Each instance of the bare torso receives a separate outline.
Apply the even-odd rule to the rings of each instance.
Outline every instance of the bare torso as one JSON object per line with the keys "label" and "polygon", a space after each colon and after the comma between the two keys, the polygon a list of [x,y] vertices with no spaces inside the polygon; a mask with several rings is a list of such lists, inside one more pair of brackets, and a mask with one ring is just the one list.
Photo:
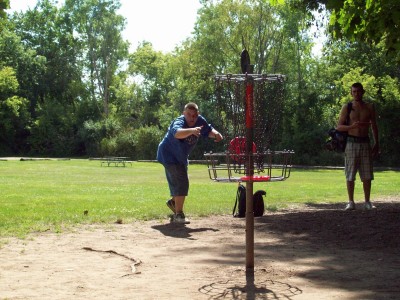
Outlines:
{"label": "bare torso", "polygon": [[369,127],[371,123],[372,111],[372,105],[368,103],[363,102],[353,101],[352,110],[350,114],[350,125],[358,121],[360,125],[360,127],[349,130],[348,133],[349,135],[356,136],[364,137],[368,136],[369,131]]}
{"label": "bare torso", "polygon": [[[367,103],[363,101],[352,101],[352,109],[350,115],[350,120],[349,124],[352,128],[348,129],[348,134],[352,136],[363,137],[368,136],[369,132],[370,125],[375,122],[374,115],[374,108],[371,103]],[[347,116],[347,104],[342,107],[342,108],[338,125],[345,125]],[[350,125],[359,124],[356,126],[352,126]]]}

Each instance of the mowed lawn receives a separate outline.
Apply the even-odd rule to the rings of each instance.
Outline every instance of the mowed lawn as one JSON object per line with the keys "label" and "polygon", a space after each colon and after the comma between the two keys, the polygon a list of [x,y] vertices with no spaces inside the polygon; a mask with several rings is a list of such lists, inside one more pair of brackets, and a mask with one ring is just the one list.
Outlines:
{"label": "mowed lawn", "polygon": [[[145,162],[134,162],[126,167],[102,166],[100,161],[83,159],[73,159],[69,160],[47,160],[29,161],[9,160],[0,162],[0,237],[11,236],[22,237],[31,232],[51,231],[60,232],[72,226],[80,224],[102,223],[109,224],[117,222],[128,223],[136,220],[167,219],[170,212],[165,204],[169,194],[163,168],[159,163]],[[278,210],[294,204],[347,202],[347,195],[343,170],[301,169],[292,169],[291,177],[284,182],[254,183],[254,191],[262,189],[268,193],[264,199],[267,210]],[[209,178],[206,165],[189,165],[190,189],[185,206],[185,213],[190,217],[200,217],[215,214],[231,214],[235,199],[237,183],[212,182]],[[372,191],[372,199],[399,195],[400,175],[398,171],[376,171]],[[363,200],[362,183],[357,179],[355,197],[357,202]]]}

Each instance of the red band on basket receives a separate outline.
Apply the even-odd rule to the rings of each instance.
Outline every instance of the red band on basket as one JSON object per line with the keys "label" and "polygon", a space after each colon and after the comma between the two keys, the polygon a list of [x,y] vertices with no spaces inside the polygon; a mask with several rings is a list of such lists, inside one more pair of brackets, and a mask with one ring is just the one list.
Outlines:
{"label": "red band on basket", "polygon": [[270,180],[270,176],[245,176],[241,177],[241,180],[245,182],[248,181],[258,182],[262,182],[269,181]]}

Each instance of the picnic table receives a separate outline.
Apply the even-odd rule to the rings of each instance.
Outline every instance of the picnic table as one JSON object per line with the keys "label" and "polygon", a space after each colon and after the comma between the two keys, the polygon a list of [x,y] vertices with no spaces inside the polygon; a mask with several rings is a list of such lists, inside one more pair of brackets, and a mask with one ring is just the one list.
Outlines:
{"label": "picnic table", "polygon": [[116,167],[121,166],[125,167],[128,163],[132,165],[132,163],[133,162],[129,161],[129,157],[104,157],[102,163],[101,161],[101,166],[103,166],[103,164],[107,164],[107,166],[113,165]]}

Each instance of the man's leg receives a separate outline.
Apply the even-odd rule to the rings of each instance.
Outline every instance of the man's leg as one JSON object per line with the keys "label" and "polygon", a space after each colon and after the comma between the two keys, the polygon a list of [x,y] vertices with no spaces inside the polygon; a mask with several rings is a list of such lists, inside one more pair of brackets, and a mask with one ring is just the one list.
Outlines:
{"label": "man's leg", "polygon": [[376,208],[370,201],[371,184],[371,180],[364,180],[363,183],[363,187],[364,191],[365,201],[364,208],[367,210],[375,209]]}
{"label": "man's leg", "polygon": [[187,166],[174,164],[165,165],[166,174],[171,196],[172,194],[172,199],[167,201],[167,206],[175,213],[182,213],[184,204],[185,198],[188,193],[189,185],[187,170]]}
{"label": "man's leg", "polygon": [[183,209],[185,198],[187,196],[174,196],[173,199],[175,202],[175,213],[172,217],[171,222],[175,223],[188,224],[191,222],[184,216]]}
{"label": "man's leg", "polygon": [[347,189],[349,201],[350,202],[346,205],[345,210],[353,210],[355,209],[354,196],[354,192],[355,182],[353,181],[346,181],[347,185]]}
{"label": "man's leg", "polygon": [[185,199],[186,196],[174,196],[173,199],[175,202],[175,209],[176,213],[181,213],[183,212],[183,208]]}
{"label": "man's leg", "polygon": [[371,187],[371,183],[374,177],[373,172],[373,165],[371,153],[371,148],[368,142],[364,144],[361,144],[362,155],[361,156],[360,173],[360,177],[363,183],[363,188],[365,200],[365,204],[364,205],[365,209],[369,210],[375,208],[370,201]]}
{"label": "man's leg", "polygon": [[354,194],[355,182],[353,181],[347,181],[347,190],[348,194],[349,202],[354,202]]}
{"label": "man's leg", "polygon": [[371,180],[364,180],[363,183],[363,188],[364,192],[365,202],[369,202],[370,200],[371,184]]}
{"label": "man's leg", "polygon": [[166,172],[167,179],[172,199],[167,201],[167,206],[175,213],[171,218],[171,222],[175,223],[188,224],[190,223],[185,217],[183,213],[183,209],[185,198],[188,193],[189,187],[189,182],[187,170],[187,166],[183,165],[175,164],[168,165],[164,165]]}
{"label": "man's leg", "polygon": [[349,141],[346,146],[345,153],[345,174],[347,187],[348,197],[349,201],[345,208],[345,210],[354,210],[355,208],[354,198],[355,178],[357,172],[356,155],[356,147],[357,145]]}

